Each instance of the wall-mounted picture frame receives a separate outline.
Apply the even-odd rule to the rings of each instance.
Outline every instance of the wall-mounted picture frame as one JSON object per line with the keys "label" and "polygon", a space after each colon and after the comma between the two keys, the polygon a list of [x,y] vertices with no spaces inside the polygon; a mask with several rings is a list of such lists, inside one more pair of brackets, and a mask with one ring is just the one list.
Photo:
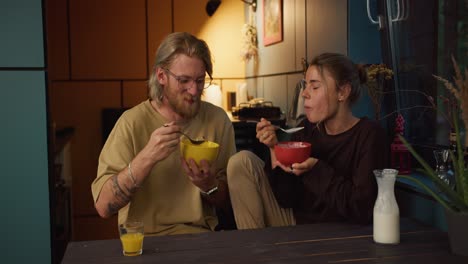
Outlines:
{"label": "wall-mounted picture frame", "polygon": [[282,17],[283,15],[282,0],[263,0],[263,10],[262,8],[263,16],[263,40],[264,46],[268,46],[283,41],[283,21]]}

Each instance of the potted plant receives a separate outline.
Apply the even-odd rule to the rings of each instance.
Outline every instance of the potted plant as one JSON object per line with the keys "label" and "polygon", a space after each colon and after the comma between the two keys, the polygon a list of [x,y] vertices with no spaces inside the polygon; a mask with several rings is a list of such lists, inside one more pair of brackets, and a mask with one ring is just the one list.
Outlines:
{"label": "potted plant", "polygon": [[[423,168],[422,172],[429,178],[440,191],[439,193],[435,192],[429,187],[419,180],[407,175],[399,175],[399,177],[413,181],[424,189],[438,201],[445,209],[449,237],[452,253],[463,255],[468,255],[468,167],[464,160],[464,150],[461,139],[457,113],[461,110],[462,118],[465,128],[465,132],[468,128],[468,81],[466,78],[468,75],[468,69],[464,73],[464,78],[454,58],[452,57],[456,75],[455,78],[455,86],[445,79],[438,76],[433,76],[444,84],[444,85],[454,96],[458,100],[459,109],[455,108],[453,118],[453,122],[456,138],[457,148],[456,155],[450,150],[450,155],[453,165],[455,177],[455,189],[438,177],[434,169],[418,154],[407,140],[403,136],[399,135],[400,139]],[[465,138],[464,145],[467,147],[468,138]]]}

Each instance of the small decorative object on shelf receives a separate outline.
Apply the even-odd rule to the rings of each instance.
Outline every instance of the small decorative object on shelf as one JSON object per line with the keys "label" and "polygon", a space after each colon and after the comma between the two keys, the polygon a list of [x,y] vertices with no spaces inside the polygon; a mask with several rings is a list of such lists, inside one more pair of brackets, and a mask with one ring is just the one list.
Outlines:
{"label": "small decorative object on shelf", "polygon": [[392,167],[398,170],[400,174],[410,174],[411,170],[411,157],[410,153],[407,148],[400,139],[398,135],[403,135],[404,127],[404,117],[399,113],[396,119],[395,132],[395,136],[392,144],[391,145],[391,163]]}
{"label": "small decorative object on shelf", "polygon": [[454,184],[453,173],[451,175],[448,171],[448,164],[449,150],[447,149],[437,149],[433,151],[433,152],[436,164],[435,167],[435,171],[436,175],[453,189],[454,188]]}

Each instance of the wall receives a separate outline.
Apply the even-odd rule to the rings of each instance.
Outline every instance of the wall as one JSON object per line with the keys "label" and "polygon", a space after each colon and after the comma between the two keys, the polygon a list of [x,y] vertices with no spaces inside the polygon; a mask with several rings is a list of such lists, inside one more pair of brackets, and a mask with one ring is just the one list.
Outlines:
{"label": "wall", "polygon": [[214,59],[214,81],[222,86],[223,91],[234,90],[237,83],[243,81],[244,71],[244,64],[236,51],[241,49],[240,32],[243,22],[243,2],[236,0],[224,0],[212,17],[208,17],[205,11],[206,0],[185,1],[181,0],[103,0],[99,1],[89,0],[72,1],[46,0],[47,20],[47,34],[50,68],[49,75],[51,116],[58,129],[70,126],[76,128],[71,143],[72,199],[73,221],[72,240],[83,240],[113,238],[118,236],[116,217],[101,219],[96,213],[90,190],[91,183],[96,176],[98,156],[103,145],[101,113],[104,108],[131,107],[146,99],[147,93],[146,81],[149,77],[155,52],[163,37],[174,31],[186,31],[205,39],[211,48]]}
{"label": "wall", "polygon": [[249,61],[246,65],[246,75],[249,94],[255,97],[262,97],[280,107],[285,114],[290,107],[296,85],[303,77],[303,70],[301,62],[303,58],[309,61],[315,56],[325,51],[336,52],[347,54],[347,1],[341,0],[322,1],[318,0],[297,0],[293,1],[283,1],[283,41],[265,47],[263,40],[263,1],[258,1],[258,7],[255,15],[258,34],[259,61]]}
{"label": "wall", "polygon": [[[264,47],[263,40],[263,28],[262,15],[263,1],[258,1],[259,6],[255,15],[259,42],[259,58],[257,62],[251,61],[246,64],[246,76],[250,96],[262,97],[281,107],[282,111],[286,113],[290,107],[296,85],[299,80],[303,78],[301,61],[302,57],[309,61],[315,56],[323,52],[338,52],[349,56],[354,62],[367,64],[378,63],[382,61],[380,53],[380,39],[378,27],[370,22],[367,17],[366,0],[351,0],[347,1],[341,0],[326,1],[316,0],[297,0],[293,1],[283,1],[283,42]],[[357,117],[365,116],[374,117],[373,109],[368,96],[364,88],[361,98],[353,108],[353,112]],[[250,9],[246,8],[247,17]]]}
{"label": "wall", "polygon": [[238,84],[244,82],[245,70],[245,65],[241,58],[240,53],[242,41],[242,36],[241,31],[244,20],[243,14],[244,10],[244,4],[239,0],[224,0],[212,17],[207,16],[205,10],[206,0],[198,0],[192,1],[174,0],[174,15],[173,19],[174,27],[174,31],[187,31],[192,33],[205,40],[209,46],[213,57],[213,83],[221,87],[223,100],[222,105],[227,110],[227,92],[231,92],[235,91]]}
{"label": "wall", "polygon": [[44,52],[42,20],[42,6],[40,0],[2,0],[0,4],[0,34],[3,38],[0,42],[0,87],[2,87],[2,104],[0,104],[1,118],[0,143],[2,150],[0,156],[2,171],[1,175],[2,189],[0,196],[2,203],[2,216],[0,221],[2,228],[2,238],[0,248],[2,248],[2,263],[51,263],[51,253],[49,197],[46,97],[46,69],[44,59]]}

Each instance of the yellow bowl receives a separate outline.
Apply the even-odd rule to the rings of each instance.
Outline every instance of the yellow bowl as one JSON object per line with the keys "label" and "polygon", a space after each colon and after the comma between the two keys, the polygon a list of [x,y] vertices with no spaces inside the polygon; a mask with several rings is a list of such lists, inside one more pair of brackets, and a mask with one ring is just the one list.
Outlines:
{"label": "yellow bowl", "polygon": [[193,159],[199,166],[201,160],[207,160],[211,165],[217,157],[219,149],[219,144],[210,141],[206,141],[203,143],[198,145],[192,144],[189,140],[185,138],[181,140],[180,147],[181,154],[184,159],[188,162],[189,159]]}

